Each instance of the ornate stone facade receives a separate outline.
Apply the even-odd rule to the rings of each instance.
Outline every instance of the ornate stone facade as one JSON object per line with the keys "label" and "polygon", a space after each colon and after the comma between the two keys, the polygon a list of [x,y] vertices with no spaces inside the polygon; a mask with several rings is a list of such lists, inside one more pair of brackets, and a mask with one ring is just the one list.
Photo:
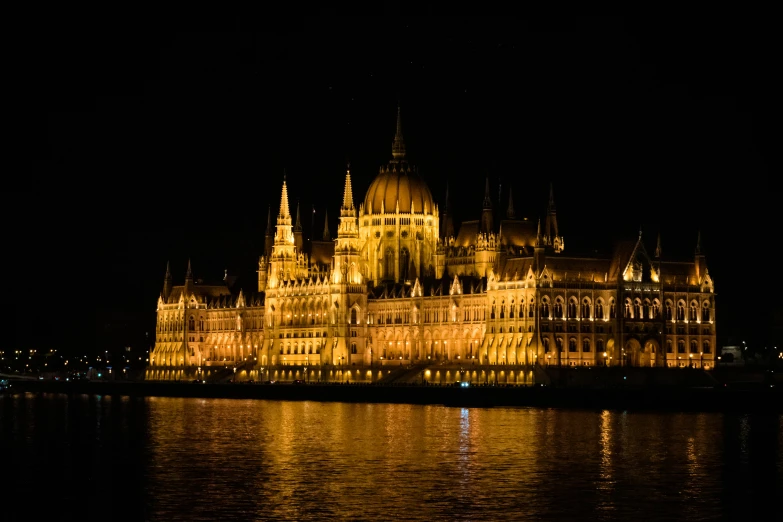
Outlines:
{"label": "ornate stone facade", "polygon": [[552,187],[544,224],[516,218],[511,192],[505,218],[496,223],[487,180],[482,212],[478,220],[462,222],[456,235],[446,196],[442,213],[416,168],[407,162],[399,114],[390,163],[382,167],[358,208],[354,204],[350,167],[346,172],[336,240],[330,239],[327,226],[322,241],[312,242],[308,253],[304,251],[298,207],[296,223],[292,223],[285,176],[275,229],[268,218],[264,255],[259,257],[257,292],[234,291],[229,278],[214,286],[195,281],[189,264],[183,285],[174,286],[168,266],[157,306],[156,342],[150,357],[149,378],[172,378],[183,370],[214,371],[214,367],[228,367],[259,378],[285,367],[318,369],[319,375],[341,367],[351,379],[373,380],[372,369],[396,364],[419,369],[454,366],[528,368],[566,366],[714,367],[716,351],[715,292],[698,239],[692,260],[666,260],[662,256],[659,236],[654,254],[649,256],[641,236],[618,244],[608,257],[569,256],[558,227]]}

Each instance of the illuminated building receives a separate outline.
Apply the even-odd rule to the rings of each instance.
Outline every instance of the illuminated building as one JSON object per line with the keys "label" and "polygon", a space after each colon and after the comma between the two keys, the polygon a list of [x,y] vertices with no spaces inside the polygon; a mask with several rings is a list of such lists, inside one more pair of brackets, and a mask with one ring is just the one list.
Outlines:
{"label": "illuminated building", "polygon": [[264,254],[259,258],[257,292],[233,291],[227,280],[215,286],[195,281],[189,264],[183,285],[174,286],[168,266],[157,308],[156,343],[150,357],[151,375],[170,375],[156,370],[187,370],[231,366],[249,372],[279,367],[361,368],[400,364],[417,368],[454,365],[557,366],[714,367],[716,347],[715,302],[714,286],[697,238],[694,258],[675,262],[661,257],[660,235],[653,255],[649,255],[641,236],[619,243],[608,257],[570,256],[559,227],[551,186],[545,222],[516,218],[511,190],[504,219],[497,222],[487,180],[483,207],[476,220],[462,222],[456,232],[446,200],[442,209],[433,200],[430,189],[407,159],[398,112],[391,160],[379,170],[359,206],[355,206],[350,169],[346,172],[336,240],[330,238],[327,224],[322,241],[313,241],[305,252],[298,206],[295,221],[289,209],[288,182],[284,177],[275,228],[268,216]]}

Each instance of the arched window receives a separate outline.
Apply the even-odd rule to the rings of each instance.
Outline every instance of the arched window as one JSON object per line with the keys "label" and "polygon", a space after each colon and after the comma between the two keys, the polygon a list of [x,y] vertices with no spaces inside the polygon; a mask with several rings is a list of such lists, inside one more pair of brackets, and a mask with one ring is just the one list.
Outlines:
{"label": "arched window", "polygon": [[643,304],[642,314],[642,318],[647,319],[651,319],[653,318],[651,312],[651,304],[649,300],[645,300]]}
{"label": "arched window", "polygon": [[698,316],[697,311],[697,305],[694,301],[690,306],[690,313],[689,320],[692,321],[696,321]]}
{"label": "arched window", "polygon": [[590,343],[589,339],[583,339],[583,352],[590,352]]}
{"label": "arched window", "polygon": [[494,302],[493,302],[491,306],[491,308],[490,319],[494,319],[496,314],[495,315],[496,306]]}
{"label": "arched window", "polygon": [[633,317],[637,319],[642,319],[645,317],[642,315],[641,302],[637,299],[636,299],[633,304]]}
{"label": "arched window", "polygon": [[358,324],[357,316],[357,312],[355,308],[354,307],[351,311],[351,314],[350,323],[356,325],[354,324]]}
{"label": "arched window", "polygon": [[668,320],[672,320],[672,307],[670,302],[665,303],[665,319]]}
{"label": "arched window", "polygon": [[577,344],[576,339],[572,338],[570,338],[569,341],[569,352],[576,352],[577,350]]}
{"label": "arched window", "polygon": [[357,354],[357,348],[355,343],[351,343],[351,353],[353,354]]}
{"label": "arched window", "polygon": [[684,354],[685,352],[685,341],[683,340],[679,340],[678,343],[678,353]]}
{"label": "arched window", "polygon": [[710,319],[710,313],[709,304],[710,303],[706,302],[703,304],[702,311],[702,319],[700,319],[704,322],[708,322]]}
{"label": "arched window", "polygon": [[558,353],[563,351],[563,340],[561,337],[557,337],[559,338],[556,338],[556,345]]}
{"label": "arched window", "polygon": [[673,344],[671,340],[667,340],[666,353],[673,353]]}
{"label": "arched window", "polygon": [[698,345],[697,341],[693,340],[692,340],[690,344],[690,353],[694,354],[697,353],[698,353]]}
{"label": "arched window", "polygon": [[598,302],[596,303],[595,312],[595,318],[598,319],[602,319],[604,318],[603,311],[603,304],[602,302]]}
{"label": "arched window", "polygon": [[615,319],[616,317],[616,305],[613,299],[611,300],[610,301],[610,319]]}
{"label": "arched window", "polygon": [[624,312],[624,318],[631,318],[632,316],[632,312],[630,299],[625,301]]}
{"label": "arched window", "polygon": [[515,304],[513,299],[512,299],[510,304],[509,313],[509,317],[513,319],[515,316]]}
{"label": "arched window", "polygon": [[500,317],[501,319],[505,318],[505,304],[504,301],[501,305],[500,310]]}
{"label": "arched window", "polygon": [[541,314],[542,318],[547,319],[551,318],[550,317],[549,310],[549,305],[548,301],[543,301],[541,307]]}
{"label": "arched window", "polygon": [[596,341],[597,351],[599,352],[603,352],[604,350],[604,343],[603,339],[599,339]]}
{"label": "arched window", "polygon": [[711,353],[711,349],[710,342],[708,341],[703,341],[703,353],[707,354]]}
{"label": "arched window", "polygon": [[571,300],[568,304],[568,318],[572,319],[576,318],[577,310],[577,306],[575,301]]}
{"label": "arched window", "polygon": [[535,310],[535,299],[531,298],[530,304],[528,308],[528,317],[532,318],[533,316],[534,318]]}
{"label": "arched window", "polygon": [[188,322],[188,328],[191,330],[195,330],[195,320],[194,316],[190,316]]}
{"label": "arched window", "polygon": [[198,327],[199,331],[203,331],[204,329],[204,322],[203,318],[199,318]]}
{"label": "arched window", "polygon": [[681,320],[680,321],[685,319],[685,310],[684,303],[680,302],[677,306],[677,320]]}
{"label": "arched window", "polygon": [[653,300],[652,310],[653,318],[656,319],[660,319],[660,304],[656,299],[654,302]]}
{"label": "arched window", "polygon": [[563,309],[561,301],[559,299],[555,301],[554,310],[554,317],[560,319],[563,317]]}
{"label": "arched window", "polygon": [[589,300],[585,299],[582,303],[581,312],[581,317],[585,319],[589,318],[590,316],[590,307]]}
{"label": "arched window", "polygon": [[408,280],[409,266],[409,254],[408,249],[404,247],[400,253],[400,280],[404,281]]}

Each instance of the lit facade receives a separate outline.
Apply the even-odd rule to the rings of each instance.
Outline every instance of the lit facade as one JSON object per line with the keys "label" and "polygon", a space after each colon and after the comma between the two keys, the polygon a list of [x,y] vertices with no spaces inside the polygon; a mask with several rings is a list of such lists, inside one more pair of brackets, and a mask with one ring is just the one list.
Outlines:
{"label": "lit facade", "polygon": [[361,203],[355,207],[350,169],[346,171],[336,239],[331,239],[326,225],[322,241],[312,241],[305,252],[298,207],[295,222],[290,212],[287,179],[283,180],[278,214],[274,228],[269,214],[263,255],[259,257],[257,286],[251,294],[233,290],[227,279],[214,286],[195,281],[189,264],[183,285],[174,286],[168,266],[157,306],[156,343],[150,355],[150,376],[160,369],[205,369],[230,366],[246,372],[285,367],[370,368],[393,364],[419,368],[472,365],[483,367],[609,366],[714,368],[716,356],[715,291],[698,238],[693,259],[675,261],[662,258],[660,236],[653,255],[649,255],[641,236],[620,244],[605,258],[569,254],[560,231],[551,187],[545,222],[516,218],[510,190],[504,219],[497,219],[487,180],[482,211],[455,229],[446,200],[440,209],[417,169],[408,163],[398,114],[391,161],[380,169]]}

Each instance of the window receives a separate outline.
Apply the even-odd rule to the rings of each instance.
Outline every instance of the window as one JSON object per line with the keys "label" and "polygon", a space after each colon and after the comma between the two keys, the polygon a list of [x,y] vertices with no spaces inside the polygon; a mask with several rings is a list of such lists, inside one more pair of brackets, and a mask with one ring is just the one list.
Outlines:
{"label": "window", "polygon": [[603,311],[603,305],[600,301],[596,304],[595,315],[596,319],[602,319],[604,318]]}
{"label": "window", "polygon": [[188,328],[191,330],[195,330],[195,318],[192,316],[190,316],[188,322]]}
{"label": "window", "polygon": [[590,352],[590,343],[589,339],[583,339],[583,352]]}
{"label": "window", "polygon": [[678,343],[678,353],[684,354],[685,352],[685,344],[684,340],[679,340]]}
{"label": "window", "polygon": [[710,342],[708,341],[704,341],[703,344],[703,353],[707,354],[711,353],[711,349]]}
{"label": "window", "polygon": [[577,346],[576,339],[572,338],[570,339],[569,340],[569,352],[573,352],[572,353],[577,351]]}
{"label": "window", "polygon": [[666,353],[673,353],[673,350],[672,341],[668,340],[666,346]]}

